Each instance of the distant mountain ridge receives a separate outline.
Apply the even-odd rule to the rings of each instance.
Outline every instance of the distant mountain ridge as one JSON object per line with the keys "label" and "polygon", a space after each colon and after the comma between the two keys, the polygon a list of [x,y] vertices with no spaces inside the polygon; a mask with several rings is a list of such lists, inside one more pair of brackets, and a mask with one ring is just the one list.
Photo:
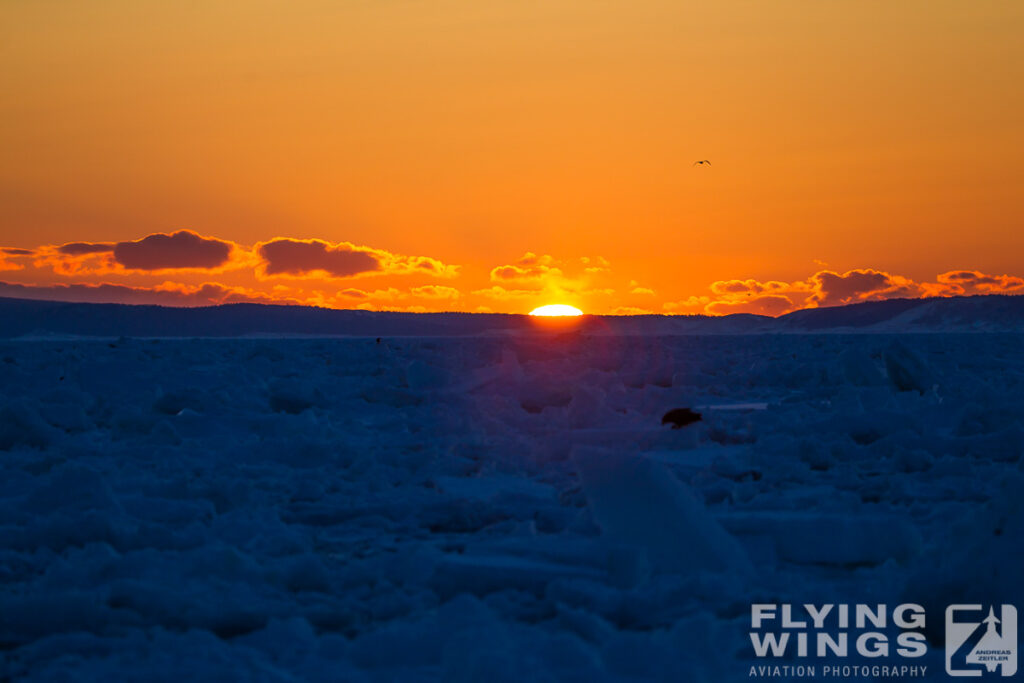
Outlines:
{"label": "distant mountain ridge", "polygon": [[[394,313],[246,303],[193,308],[116,304],[73,303],[0,297],[0,338],[69,336],[102,337],[375,336],[464,336],[529,333],[538,329],[538,321],[525,315],[453,313]],[[585,316],[576,327],[557,326],[563,330],[573,329],[595,334],[749,334],[851,332],[919,333],[950,332],[1024,332],[1024,296],[987,295],[983,296],[919,299],[896,299],[798,311],[776,318],[740,313],[723,317],[646,315],[634,316]]]}

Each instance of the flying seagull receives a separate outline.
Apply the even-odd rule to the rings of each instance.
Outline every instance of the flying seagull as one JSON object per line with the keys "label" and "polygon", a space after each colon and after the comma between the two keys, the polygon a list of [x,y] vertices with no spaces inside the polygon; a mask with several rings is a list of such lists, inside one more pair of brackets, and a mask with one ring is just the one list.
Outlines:
{"label": "flying seagull", "polygon": [[693,165],[711,165],[711,161],[704,159],[706,160],[701,160],[695,161]]}

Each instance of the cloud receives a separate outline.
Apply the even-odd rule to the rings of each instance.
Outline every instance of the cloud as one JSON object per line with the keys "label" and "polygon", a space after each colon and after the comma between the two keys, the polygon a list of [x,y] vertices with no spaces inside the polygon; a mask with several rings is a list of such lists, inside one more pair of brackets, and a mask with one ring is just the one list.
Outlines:
{"label": "cloud", "polygon": [[509,300],[538,297],[539,292],[536,290],[510,290],[496,285],[486,289],[474,290],[472,294],[489,298],[496,300]]}
{"label": "cloud", "polygon": [[599,256],[595,257],[587,257],[585,256],[580,259],[585,266],[584,272],[591,274],[596,274],[610,271],[610,263],[604,258]]}
{"label": "cloud", "polygon": [[424,256],[407,256],[392,254],[378,249],[378,253],[385,255],[384,262],[385,271],[392,274],[424,274],[442,278],[452,278],[458,276],[459,266],[446,264],[435,258]]}
{"label": "cloud", "polygon": [[24,265],[13,260],[4,253],[0,251],[0,271],[11,270],[20,270],[24,268]]}
{"label": "cloud", "polygon": [[372,274],[423,274],[438,277],[455,277],[459,267],[445,264],[437,259],[425,256],[405,256],[374,248],[354,245],[348,242],[333,243],[317,239],[276,238],[256,245],[255,251],[261,262],[259,273],[262,277],[280,276],[346,278]]}
{"label": "cloud", "polygon": [[819,271],[804,280],[789,282],[779,280],[735,279],[715,281],[708,286],[712,296],[692,297],[683,301],[666,303],[663,307],[670,313],[701,313],[709,315],[725,315],[737,313],[777,316],[803,308],[832,306],[891,298],[921,296],[924,290],[920,285],[907,278],[872,269],[857,269],[841,273],[825,270]]}
{"label": "cloud", "polygon": [[923,290],[919,284],[907,278],[873,269],[855,269],[843,273],[827,270],[819,271],[804,280],[789,282],[777,280],[736,279],[716,281],[709,286],[712,295],[701,312],[711,315],[723,315],[741,313],[776,316],[803,308],[836,306],[866,301],[875,301],[893,298],[922,296]]}
{"label": "cloud", "polygon": [[[725,315],[737,313],[777,316],[804,306],[813,290],[812,284],[808,281],[787,282],[775,280],[761,281],[754,279],[734,279],[712,282],[709,288],[713,296],[704,298],[704,303],[698,312],[709,315]],[[691,298],[689,305],[683,308],[686,312],[700,304],[700,299]]]}
{"label": "cloud", "polygon": [[[859,268],[842,272],[822,267],[804,279],[792,281],[750,278],[724,279],[711,282],[705,292],[666,302],[662,286],[658,291],[618,274],[604,257],[576,257],[559,260],[549,254],[531,251],[510,262],[474,273],[473,286],[454,288],[445,283],[418,284],[401,289],[391,286],[375,289],[339,285],[337,281],[381,275],[421,275],[436,278],[455,278],[461,269],[429,256],[398,254],[382,249],[346,242],[278,237],[249,246],[184,230],[168,234],[154,233],[134,241],[110,242],[80,240],[34,248],[0,247],[0,270],[20,271],[9,278],[36,285],[5,285],[7,295],[76,300],[203,305],[235,300],[293,303],[339,308],[406,310],[424,307],[434,310],[472,310],[485,303],[500,311],[521,310],[548,302],[577,302],[589,310],[631,315],[652,313],[723,315],[742,312],[776,316],[803,308],[834,306],[902,297],[923,297],[980,294],[1024,294],[1024,277],[966,269],[946,271],[925,282],[873,268]],[[231,286],[210,282],[196,284],[225,271]],[[68,285],[47,284],[57,278]],[[61,276],[54,279],[43,267]]]}
{"label": "cloud", "polygon": [[662,307],[666,313],[677,314],[703,314],[705,308],[711,300],[708,296],[691,296],[684,300],[665,302]]}
{"label": "cloud", "polygon": [[59,245],[42,245],[33,251],[33,265],[37,268],[49,267],[56,273],[67,276],[84,274],[157,273],[186,270],[216,272],[245,265],[249,261],[247,251],[235,243],[212,237],[206,237],[189,230],[180,230],[171,234],[153,233],[138,240],[113,243],[105,242],[74,241]]}
{"label": "cloud", "polygon": [[[600,274],[610,272],[607,259],[599,257],[582,257],[565,261],[556,260],[552,255],[527,252],[513,262],[495,267],[489,271],[489,279],[493,284],[490,288],[473,290],[473,295],[504,302],[520,302],[530,299],[534,304],[581,302],[591,308],[602,308],[595,300],[613,296],[616,290],[610,286],[606,275]],[[621,302],[615,301],[606,304],[603,308],[610,308]]]}
{"label": "cloud", "polygon": [[710,288],[713,293],[721,295],[744,294],[752,295],[766,293],[776,293],[802,290],[801,283],[789,283],[778,281],[759,282],[753,279],[733,280],[717,281],[711,284]]}
{"label": "cloud", "polygon": [[115,243],[70,242],[56,247],[56,251],[61,254],[73,256],[77,256],[100,253],[109,253],[114,251]]}
{"label": "cloud", "polygon": [[[298,298],[286,295],[282,292],[268,293],[244,287],[223,285],[219,283],[204,283],[200,285],[190,285],[172,282],[165,282],[148,289],[159,294],[176,295],[186,300],[208,301],[212,304],[233,303],[262,303],[285,304],[301,304],[306,302]],[[184,305],[197,305],[189,303]]]}
{"label": "cloud", "polygon": [[629,293],[634,295],[655,296],[655,291],[650,288],[641,286],[637,280],[629,280]]}
{"label": "cloud", "polygon": [[868,301],[922,296],[922,286],[907,278],[871,269],[857,269],[841,274],[831,271],[820,271],[810,278],[813,290],[809,302],[815,305],[825,307]]}
{"label": "cloud", "polygon": [[409,256],[345,242],[333,243],[317,239],[278,238],[258,243],[252,249],[227,240],[199,235],[193,231],[181,230],[171,234],[155,233],[138,240],[114,243],[78,241],[57,245],[44,245],[29,253],[35,257],[34,267],[47,267],[62,275],[162,272],[173,270],[202,270],[213,272],[252,267],[258,279],[270,277],[312,278],[344,278],[370,274],[418,274],[444,278],[456,277],[459,268],[428,256]]}
{"label": "cloud", "polygon": [[114,243],[99,243],[78,241],[57,245],[42,245],[34,251],[33,267],[38,268],[50,268],[56,273],[67,276],[90,273],[95,274],[106,274],[123,272],[124,268],[113,259]]}
{"label": "cloud", "polygon": [[256,245],[256,252],[263,261],[263,274],[267,276],[282,275],[298,276],[321,275],[330,277],[343,278],[382,270],[381,259],[370,249],[357,247],[349,243],[332,244],[321,240],[303,240],[280,238]]}
{"label": "cloud", "polygon": [[409,290],[413,295],[425,298],[447,300],[454,300],[460,298],[460,292],[456,289],[451,287],[436,285],[423,285],[425,286],[414,287]]}
{"label": "cloud", "polygon": [[753,279],[715,281],[709,287],[712,297],[691,297],[685,301],[664,303],[665,310],[674,313],[703,313],[711,315],[723,315],[740,312],[776,316],[803,308],[826,307],[897,298],[909,298],[979,294],[1024,294],[1024,278],[1007,275],[992,275],[974,270],[954,270],[938,275],[935,282],[919,282],[906,277],[870,268],[861,268],[840,273],[829,270],[820,270],[803,281],[787,282],[774,280],[764,281]]}
{"label": "cloud", "polygon": [[151,287],[135,287],[111,283],[30,285],[0,282],[0,296],[44,300],[91,303],[144,304],[185,307],[247,302],[274,303],[301,303],[297,301],[269,295],[244,288],[227,286],[217,283],[208,283],[192,286],[169,282]]}
{"label": "cloud", "polygon": [[410,298],[410,293],[391,286],[385,289],[368,290],[357,288],[347,288],[334,293],[319,291],[312,292],[305,300],[307,304],[330,308],[350,308],[355,302],[357,308],[371,310],[399,310],[392,307],[381,306],[382,302],[390,304],[399,301],[404,301]]}
{"label": "cloud", "polygon": [[200,269],[211,270],[219,268],[227,264],[232,254],[233,243],[214,238],[204,237],[187,230],[181,230],[171,234],[157,233],[149,235],[141,240],[116,243],[113,248],[114,261],[128,270],[154,271],[176,269]]}
{"label": "cloud", "polygon": [[1007,275],[990,275],[974,270],[956,270],[937,275],[937,283],[926,283],[922,285],[927,296],[946,296],[980,294],[1005,294],[1024,293],[1024,278]]}
{"label": "cloud", "polygon": [[712,315],[725,315],[739,313],[746,313],[771,316],[777,316],[789,312],[794,309],[794,304],[789,298],[779,295],[763,295],[741,300],[721,300],[712,302],[706,305],[705,312]]}
{"label": "cloud", "polygon": [[560,277],[562,273],[561,269],[553,265],[554,259],[549,255],[538,255],[532,252],[527,252],[514,263],[496,267],[490,271],[490,278],[492,282],[505,283],[517,283],[521,285],[527,283],[533,283],[550,276]]}
{"label": "cloud", "polygon": [[33,255],[35,251],[27,249],[12,247],[0,247],[0,271],[8,271],[21,270],[25,268],[24,262],[25,258]]}

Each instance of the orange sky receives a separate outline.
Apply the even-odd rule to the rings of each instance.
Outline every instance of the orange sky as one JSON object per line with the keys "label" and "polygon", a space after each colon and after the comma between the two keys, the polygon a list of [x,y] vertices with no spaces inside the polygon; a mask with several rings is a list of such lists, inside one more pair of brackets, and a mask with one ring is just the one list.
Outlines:
{"label": "orange sky", "polygon": [[[315,0],[173,3],[142,0],[7,0],[0,10],[0,245],[0,295],[195,305],[237,300],[275,300],[345,307],[524,312],[544,303],[569,303],[589,312],[784,312],[794,308],[896,296],[1024,290],[1024,4],[1018,0],[714,0]],[[98,244],[90,254],[61,252],[68,242]]]}

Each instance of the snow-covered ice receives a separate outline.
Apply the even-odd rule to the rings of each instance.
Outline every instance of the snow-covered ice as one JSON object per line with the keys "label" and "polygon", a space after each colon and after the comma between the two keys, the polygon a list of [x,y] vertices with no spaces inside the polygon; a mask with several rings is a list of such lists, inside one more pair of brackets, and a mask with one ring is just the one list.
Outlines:
{"label": "snow-covered ice", "polygon": [[[973,599],[1024,605],[1021,453],[1024,442],[1024,345],[1019,334],[675,336],[538,333],[439,338],[231,339],[10,340],[0,343],[0,677],[34,680],[497,681],[744,681],[754,658],[748,637],[751,603],[916,602],[930,607],[928,672],[942,673],[941,608]],[[676,431],[659,423],[666,409],[705,407],[702,421]]]}

